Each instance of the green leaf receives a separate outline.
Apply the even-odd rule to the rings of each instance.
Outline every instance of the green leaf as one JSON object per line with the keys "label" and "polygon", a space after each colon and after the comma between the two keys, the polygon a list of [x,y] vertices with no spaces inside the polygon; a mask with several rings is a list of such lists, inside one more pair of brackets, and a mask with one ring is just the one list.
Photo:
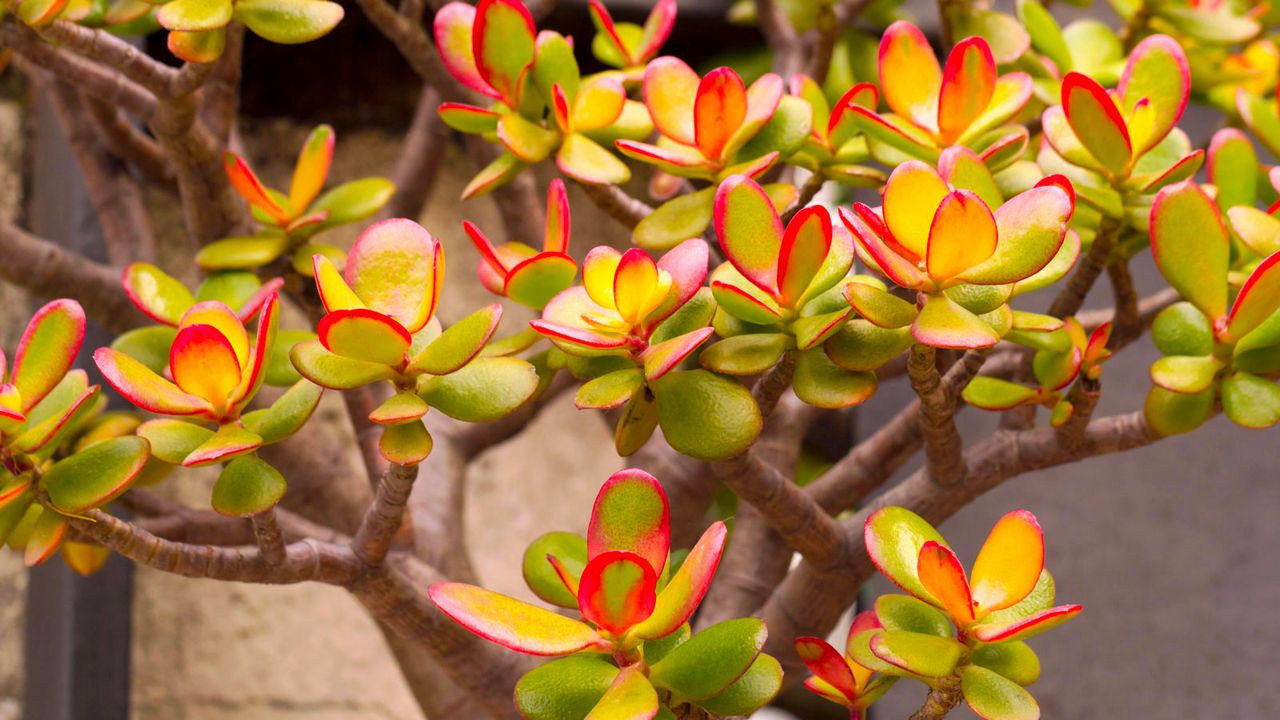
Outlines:
{"label": "green leaf", "polygon": [[824,346],[827,356],[839,366],[851,371],[873,371],[900,355],[914,342],[910,328],[890,330],[879,328],[864,319],[856,319],[847,322]]}
{"label": "green leaf", "polygon": [[290,350],[290,356],[294,366],[302,376],[321,386],[339,390],[353,389],[383,380],[391,379],[395,373],[391,366],[341,356],[331,352],[324,348],[317,339],[298,343]]}
{"label": "green leaf", "polygon": [[138,436],[127,436],[101,442],[56,463],[43,477],[42,481],[54,506],[67,513],[79,513],[105,504],[124,492],[143,469],[148,457],[148,441]]}
{"label": "green leaf", "polygon": [[1017,15],[1025,27],[1036,50],[1054,62],[1062,72],[1073,70],[1071,49],[1063,37],[1060,27],[1049,11],[1036,0],[1019,0],[1016,6]]}
{"label": "green leaf", "polygon": [[195,32],[215,30],[226,26],[232,19],[232,2],[228,0],[174,0],[165,4],[157,11],[156,18],[166,29],[180,31]]}
{"label": "green leaf", "polygon": [[1168,356],[1207,356],[1213,353],[1214,339],[1211,323],[1202,312],[1190,303],[1185,301],[1171,305],[1160,312],[1153,321],[1151,333],[1154,344],[1161,354]]}
{"label": "green leaf", "polygon": [[[646,640],[643,644],[644,660],[650,665],[656,664],[669,654],[673,650],[688,641],[692,633],[687,621],[675,631],[665,637]],[[688,554],[678,551],[672,556],[673,564],[676,559],[675,555],[683,555]]]}
{"label": "green leaf", "polygon": [[275,339],[267,359],[267,365],[264,377],[264,384],[274,387],[289,387],[298,382],[302,377],[293,364],[289,356],[293,346],[299,343],[317,339],[315,334],[306,330],[281,329],[277,331]]}
{"label": "green leaf", "polygon": [[1145,418],[1150,427],[1158,433],[1165,436],[1185,433],[1195,429],[1205,422],[1212,413],[1215,393],[1211,390],[1191,395],[1173,392],[1155,385],[1149,392],[1144,405]]}
{"label": "green leaf", "polygon": [[1224,413],[1235,423],[1244,427],[1258,429],[1270,427],[1280,421],[1280,387],[1274,382],[1248,373],[1238,372],[1225,379],[1222,384],[1222,400]]}
{"label": "green leaf", "polygon": [[907,327],[916,319],[918,312],[914,303],[909,302],[890,293],[865,283],[854,281],[845,286],[844,293],[850,304],[859,315],[878,327],[889,329]]}
{"label": "green leaf", "polygon": [[325,0],[237,0],[235,4],[234,19],[243,24],[257,35],[269,41],[280,44],[295,44],[309,42],[325,35],[332,30],[343,17],[344,13],[342,6]]}
{"label": "green leaf", "polygon": [[419,383],[418,392],[428,404],[453,418],[467,422],[486,422],[504,417],[515,411],[532,397],[539,384],[538,376],[533,366],[523,360],[509,357],[487,357],[474,360],[458,371],[444,376],[423,376]]}
{"label": "green leaf", "polygon": [[[1264,257],[1280,251],[1280,219],[1264,211],[1251,206],[1235,206],[1226,211],[1233,231],[1240,240],[1249,250]],[[1220,196],[1217,201],[1221,207],[1222,201]]]}
{"label": "green leaf", "polygon": [[876,598],[874,605],[876,615],[886,630],[897,630],[946,637],[954,637],[954,632],[947,616],[936,608],[914,597],[898,594],[886,594]]}
{"label": "green leaf", "polygon": [[776,365],[783,355],[793,344],[790,336],[780,333],[754,333],[731,337],[718,341],[704,349],[699,356],[700,363],[709,370],[716,372],[737,376],[750,376],[764,372]]}
{"label": "green leaf", "polygon": [[696,702],[699,706],[721,717],[749,716],[772,701],[781,689],[783,673],[779,662],[771,656],[761,653],[741,677],[714,697]]}
{"label": "green leaf", "polygon": [[1034,698],[1018,684],[988,669],[975,665],[965,666],[961,672],[961,685],[964,698],[972,710],[985,720],[1039,720],[1040,710]]}
{"label": "green leaf", "polygon": [[1000,411],[1020,406],[1036,397],[1037,390],[1000,379],[989,377],[975,377],[964,389],[962,395],[965,402],[975,407],[987,410]]}
{"label": "green leaf", "polygon": [[695,458],[712,460],[732,457],[746,450],[760,433],[764,422],[751,392],[735,381],[703,370],[669,372],[651,386],[657,401],[658,421],[669,444],[677,451]]}
{"label": "green leaf", "polygon": [[999,342],[999,335],[986,323],[977,316],[956,303],[943,293],[930,294],[912,327],[912,334],[918,342],[938,348],[964,349],[990,347]]}
{"label": "green leaf", "polygon": [[656,691],[639,666],[629,666],[621,671],[599,702],[583,720],[642,720],[655,717],[660,707]]}
{"label": "green leaf", "polygon": [[1036,682],[1040,677],[1041,665],[1037,655],[1024,641],[1013,641],[992,645],[984,645],[974,650],[971,660],[974,664],[995,672],[1021,686],[1027,686]]}
{"label": "green leaf", "polygon": [[525,582],[538,597],[549,603],[576,610],[578,606],[578,599],[565,585],[551,563],[549,556],[555,557],[565,571],[575,579],[579,578],[588,561],[588,549],[586,539],[575,533],[557,531],[542,535],[531,543],[523,555],[522,570]]}
{"label": "green leaf", "polygon": [[935,600],[919,580],[918,573],[919,552],[926,542],[931,541],[947,546],[944,538],[925,519],[902,507],[890,506],[873,513],[868,519],[864,531],[867,551],[872,561],[882,573],[897,585],[912,595],[932,604]]}
{"label": "green leaf", "polygon": [[965,650],[965,646],[953,638],[900,630],[888,630],[871,638],[870,649],[875,656],[895,667],[915,675],[928,678],[944,677],[954,670]]}
{"label": "green leaf", "polygon": [[194,260],[202,269],[209,271],[251,269],[269,264],[282,255],[288,247],[289,243],[287,237],[277,232],[264,232],[254,236],[225,238],[206,245],[197,252]]}
{"label": "green leaf", "polygon": [[262,437],[264,444],[273,444],[288,438],[299,430],[311,416],[318,405],[323,392],[323,388],[302,378],[267,408],[251,412],[242,416],[242,422],[247,429]]}
{"label": "green leaf", "polygon": [[215,483],[212,494],[212,505],[214,510],[224,515],[239,517],[251,517],[273,508],[283,496],[287,487],[284,477],[272,466],[254,455],[244,455],[234,459],[226,465]]}
{"label": "green leaf", "polygon": [[125,332],[112,341],[111,347],[133,358],[157,374],[163,374],[169,364],[169,352],[177,332],[175,328],[163,325],[157,325],[138,328]]}
{"label": "green leaf", "polygon": [[625,183],[630,179],[630,171],[627,165],[610,152],[590,138],[580,133],[573,133],[564,138],[557,156],[557,167],[566,175],[578,181],[590,184],[612,184],[617,185]]}
{"label": "green leaf", "polygon": [[393,182],[387,179],[378,177],[370,177],[344,183],[321,195],[308,209],[312,213],[329,212],[327,218],[317,226],[313,234],[325,229],[353,223],[371,217],[384,207],[391,198],[396,188]]}
{"label": "green leaf", "polygon": [[1217,372],[1223,367],[1223,362],[1212,356],[1199,357],[1179,356],[1162,357],[1154,363],[1150,370],[1151,379],[1159,386],[1165,389],[1186,394],[1194,394],[1199,393],[1211,387],[1215,380]]}
{"label": "green leaf", "polygon": [[798,398],[815,407],[834,409],[856,406],[868,400],[878,387],[878,382],[874,373],[862,371],[849,371],[833,363],[822,348],[815,348],[799,353],[793,380],[793,388]]}
{"label": "green leaf", "polygon": [[180,466],[186,457],[213,437],[214,431],[199,425],[178,419],[161,418],[144,422],[137,430],[137,434],[150,442],[150,452],[156,458],[164,462]]}
{"label": "green leaf", "polygon": [[642,219],[633,230],[632,239],[636,245],[650,251],[659,252],[671,249],[688,238],[701,236],[711,222],[716,188],[710,187],[700,191],[679,195],[656,208],[654,212]]}
{"label": "green leaf", "polygon": [[960,277],[969,282],[986,285],[999,285],[1021,281],[1034,275],[1053,260],[1064,240],[1066,229],[1073,212],[1072,200],[1058,187],[1037,187],[1013,197],[994,211],[999,241],[993,256],[963,273]]}
{"label": "green leaf", "polygon": [[740,148],[736,157],[740,161],[746,159],[760,157],[777,150],[784,157],[791,155],[803,145],[810,135],[814,120],[811,106],[801,98],[784,94],[771,120]]}
{"label": "green leaf", "polygon": [[227,461],[232,458],[252,452],[262,445],[262,438],[236,423],[222,424],[211,437],[191,452],[183,461],[183,466],[196,467]]}
{"label": "green leaf", "polygon": [[553,95],[553,85],[560,85],[570,103],[577,96],[581,79],[579,67],[573,52],[572,44],[561,34],[553,31],[548,31],[538,34],[533,69],[533,78],[539,92],[549,102]]}
{"label": "green leaf", "polygon": [[645,381],[644,371],[640,368],[628,368],[604,374],[582,385],[576,394],[575,405],[580,409],[610,409],[618,407],[630,400],[637,391],[644,387]]}
{"label": "green leaf", "polygon": [[423,372],[432,375],[447,375],[461,368],[477,355],[496,330],[502,316],[502,307],[496,303],[474,312],[451,326],[421,352],[413,358],[409,368],[411,372]]}
{"label": "green leaf", "polygon": [[659,344],[706,327],[711,323],[716,310],[716,305],[710,288],[703,287],[687,302],[668,317],[655,329],[649,339],[650,345]]}
{"label": "green leaf", "polygon": [[754,663],[769,634],[762,620],[755,618],[744,618],[721,622],[696,634],[651,667],[650,679],[656,687],[672,691],[677,696],[686,700],[703,700],[715,696],[740,678]]}
{"label": "green leaf", "polygon": [[615,448],[620,457],[628,457],[638,451],[651,437],[658,424],[659,419],[657,403],[651,392],[646,391],[634,395],[624,408],[615,430]]}
{"label": "green leaf", "polygon": [[1164,188],[1155,198],[1151,212],[1151,245],[1156,264],[1170,285],[1212,320],[1226,315],[1228,289],[1226,280],[1230,259],[1230,245],[1227,230],[1212,200],[1194,183],[1188,182]]}
{"label": "green leaf", "polygon": [[49,23],[58,18],[59,14],[68,6],[70,0],[22,0],[17,7],[17,14],[24,24],[34,27],[39,27]]}
{"label": "green leaf", "polygon": [[379,443],[379,452],[389,462],[404,465],[416,465],[428,457],[433,448],[433,439],[422,421],[418,419],[384,427]]}
{"label": "green leaf", "polygon": [[425,401],[414,393],[406,391],[400,391],[388,398],[368,415],[369,420],[377,424],[386,425],[394,425],[417,421],[427,413],[429,408]]}
{"label": "green leaf", "polygon": [[599,701],[620,671],[601,654],[584,653],[550,661],[526,673],[518,682],[515,689],[515,704],[522,717],[528,720],[562,720],[566,718],[584,718]]}
{"label": "green leaf", "polygon": [[[790,329],[794,335],[797,348],[803,351],[807,351],[824,342],[839,331],[845,319],[852,315],[852,310],[841,303],[836,310],[822,314],[805,316],[795,320],[790,325]],[[819,303],[814,302],[806,310]]]}
{"label": "green leaf", "polygon": [[67,531],[67,522],[57,513],[45,508],[33,520],[30,526],[30,531],[25,540],[24,563],[28,568],[42,563],[49,559],[62,543]]}

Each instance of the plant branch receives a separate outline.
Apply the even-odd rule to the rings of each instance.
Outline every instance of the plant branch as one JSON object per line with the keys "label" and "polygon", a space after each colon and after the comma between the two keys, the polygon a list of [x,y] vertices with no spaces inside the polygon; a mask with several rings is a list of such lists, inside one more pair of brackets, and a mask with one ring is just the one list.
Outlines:
{"label": "plant branch", "polygon": [[620,186],[583,183],[578,183],[583,191],[599,209],[630,230],[634,229],[642,220],[653,212],[654,208],[640,200],[629,195]]}
{"label": "plant branch", "polygon": [[813,172],[799,190],[797,199],[781,216],[781,221],[785,227],[798,212],[806,207],[822,189],[827,179],[819,172]]}
{"label": "plant branch", "polygon": [[784,352],[778,363],[759,378],[752,389],[753,396],[763,417],[768,418],[773,412],[783,394],[790,388],[797,362],[797,350],[789,350]]}
{"label": "plant branch", "polygon": [[226,30],[226,44],[222,54],[215,63],[204,89],[200,105],[200,116],[219,146],[225,147],[229,141],[239,107],[240,86],[243,67],[243,48],[245,36],[245,26],[232,22]]}
{"label": "plant branch", "polygon": [[415,219],[422,214],[435,183],[449,135],[448,129],[440,118],[437,109],[440,103],[440,94],[430,86],[424,84],[418,102],[412,122],[405,139],[393,176],[396,187],[396,192],[380,214],[381,218],[404,217]]}
{"label": "plant branch", "polygon": [[958,674],[953,674],[942,680],[937,687],[931,688],[924,704],[921,708],[910,716],[909,720],[943,720],[952,709],[959,705],[963,698]]}
{"label": "plant branch", "polygon": [[420,24],[399,13],[396,8],[383,0],[356,0],[358,4],[371,23],[394,44],[415,72],[438,92],[445,101],[469,101],[473,99],[471,93],[455,81],[442,62],[431,39]]}
{"label": "plant branch", "polygon": [[89,28],[64,20],[56,20],[36,31],[53,44],[69,48],[82,56],[118,71],[130,80],[148,90],[158,98],[164,99],[191,92],[195,87],[187,87],[191,78],[183,76],[183,71],[176,70],[152,58],[127,41],[103,30]]}
{"label": "plant branch", "polygon": [[418,467],[392,463],[381,477],[374,499],[353,541],[353,551],[359,560],[369,566],[378,566],[383,563],[390,549],[393,537],[400,528],[408,500],[418,473]]}
{"label": "plant branch", "polygon": [[1109,345],[1112,349],[1120,348],[1128,344],[1142,333],[1144,325],[1139,304],[1139,300],[1127,260],[1119,259],[1107,266],[1107,270],[1115,302],[1112,329]]}
{"label": "plant branch", "polygon": [[265,562],[272,565],[281,565],[287,557],[287,552],[282,531],[273,508],[250,518],[257,545]]}
{"label": "plant branch", "polygon": [[940,485],[953,485],[963,480],[965,468],[963,460],[963,443],[955,422],[957,406],[956,397],[945,389],[936,365],[937,359],[935,349],[919,343],[913,345],[908,363],[908,375],[912,386],[921,402],[921,421],[928,474],[933,481]]}
{"label": "plant branch", "polygon": [[101,141],[112,154],[132,164],[150,184],[171,191],[175,178],[173,169],[157,143],[126,118],[112,105],[94,96],[85,97],[90,119]]}
{"label": "plant branch", "polygon": [[1114,248],[1121,225],[1118,219],[1104,216],[1100,227],[1091,247],[1071,276],[1066,286],[1061,289],[1048,310],[1048,314],[1060,318],[1076,314],[1082,306],[1086,297],[1109,260],[1111,253]]}
{"label": "plant branch", "polygon": [[774,54],[773,71],[785,79],[802,69],[802,48],[800,39],[780,3],[775,0],[755,0],[758,21],[767,43]]}

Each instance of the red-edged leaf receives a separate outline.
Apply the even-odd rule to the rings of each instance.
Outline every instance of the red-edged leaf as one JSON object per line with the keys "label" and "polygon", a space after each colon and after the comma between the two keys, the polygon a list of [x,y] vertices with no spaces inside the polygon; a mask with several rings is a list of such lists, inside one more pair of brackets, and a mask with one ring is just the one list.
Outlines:
{"label": "red-edged leaf", "polygon": [[655,381],[674,369],[714,333],[714,328],[704,327],[648,347],[641,356],[647,381]]}
{"label": "red-edged leaf", "polygon": [[652,475],[637,469],[625,469],[611,476],[600,489],[594,505],[588,531],[588,557],[592,558],[611,550],[624,550],[644,558],[658,575],[665,567],[669,550],[669,511],[667,497],[660,484]]}
{"label": "red-edged leaf", "polygon": [[1280,307],[1280,251],[1261,262],[1244,283],[1228,315],[1226,332],[1229,338],[1238,339],[1243,337],[1274,314]]}
{"label": "red-edged leaf", "polygon": [[624,551],[612,550],[596,555],[585,567],[579,581],[579,608],[584,618],[611,635],[620,635],[649,616],[654,609],[657,577],[650,563],[636,554]]}
{"label": "red-edged leaf", "polygon": [[571,226],[571,215],[566,190],[562,180],[556,178],[551,181],[548,191],[546,228],[544,238],[544,252],[565,253],[568,248]]}
{"label": "red-edged leaf", "polygon": [[213,407],[207,400],[185,392],[176,385],[158,375],[136,360],[110,348],[101,348],[94,352],[94,361],[110,385],[133,404],[146,411],[163,414],[183,416],[194,415],[211,411]]}
{"label": "red-edged leaf", "polygon": [[339,355],[365,361],[397,366],[403,362],[412,342],[410,334],[394,319],[372,310],[362,309],[352,309],[327,313],[318,324],[318,336],[325,348]]}
{"label": "red-edged leaf", "polygon": [[666,56],[651,61],[646,68],[643,85],[645,102],[656,129],[663,135],[684,145],[692,146],[696,144],[695,135],[694,108],[701,82],[696,72],[678,58]]}
{"label": "red-edged leaf", "polygon": [[1228,288],[1226,281],[1230,258],[1230,241],[1228,232],[1215,204],[1195,182],[1187,181],[1164,188],[1155,196],[1151,211],[1150,233],[1152,252],[1158,268],[1169,284],[1211,319],[1216,321],[1227,313]]}
{"label": "red-edged leaf", "polygon": [[356,296],[371,309],[393,317],[412,335],[425,326],[434,313],[441,289],[444,269],[443,248],[420,224],[407,219],[390,219],[378,222],[368,227],[354,243],[349,253],[345,270],[345,280]]}
{"label": "red-edged leaf", "polygon": [[192,325],[179,330],[170,351],[170,369],[176,385],[185,392],[209,401],[219,411],[228,405],[232,393],[241,381],[242,370],[234,350],[227,338],[211,325]]}
{"label": "red-edged leaf", "polygon": [[474,60],[480,78],[495,90],[508,106],[514,108],[519,104],[520,84],[526,70],[533,61],[535,53],[536,32],[531,14],[519,0],[481,0],[476,7],[472,36]]}
{"label": "red-edged leaf", "polygon": [[865,259],[870,259],[893,283],[906,288],[918,288],[925,280],[925,276],[916,264],[898,254],[888,243],[889,231],[882,218],[864,204],[855,202],[851,211],[845,208],[839,208],[838,213],[842,221],[853,235]]}
{"label": "red-edged leaf", "polygon": [[695,144],[706,158],[714,160],[720,159],[731,138],[746,118],[748,106],[746,87],[738,74],[728,67],[719,67],[703,77],[699,85],[694,106],[694,120]]}
{"label": "red-edged leaf", "polygon": [[803,296],[825,261],[831,248],[833,230],[830,215],[826,208],[821,206],[812,206],[799,211],[788,225],[781,245],[777,262],[777,285],[781,302],[792,307]]}
{"label": "red-edged leaf", "polygon": [[226,153],[225,158],[225,171],[232,187],[249,203],[265,212],[278,223],[287,223],[293,214],[281,207],[270,195],[265,187],[244,159],[233,153]]}
{"label": "red-edged leaf", "polygon": [[935,541],[927,541],[921,549],[918,560],[917,573],[920,581],[924,587],[961,627],[974,623],[973,603],[969,585],[963,568],[953,551]]}
{"label": "red-edged leaf", "polygon": [[1084,608],[1080,605],[1063,605],[1038,612],[1015,622],[1004,624],[988,624],[975,626],[972,630],[973,637],[986,643],[1008,642],[1029,638],[1061,625],[1078,615]]}
{"label": "red-edged leaf", "polygon": [[798,655],[811,672],[841,693],[851,703],[857,699],[858,692],[855,678],[848,664],[843,656],[824,640],[814,637],[800,637],[795,640],[794,646]]}
{"label": "red-edged leaf", "polygon": [[12,373],[8,380],[21,394],[23,412],[29,411],[61,381],[74,362],[82,344],[85,330],[85,315],[80,305],[73,300],[61,299],[46,304],[35,313],[24,331],[15,354]]}
{"label": "red-edged leaf", "polygon": [[442,612],[476,635],[513,650],[537,656],[567,655],[584,650],[607,651],[609,646],[594,629],[584,623],[518,600],[474,586],[458,583],[443,583],[432,586],[428,591],[431,600]]}
{"label": "red-edged leaf", "polygon": [[894,113],[909,119],[917,126],[932,130],[936,123],[939,91],[942,85],[942,73],[937,58],[924,35],[916,26],[906,21],[897,21],[888,27],[882,37],[878,55],[880,85],[885,100]]}
{"label": "red-edged leaf", "polygon": [[465,86],[490,97],[499,97],[495,90],[482,78],[476,64],[473,46],[473,33],[476,11],[474,6],[464,2],[450,2],[436,12],[433,27],[435,42],[445,66],[454,77]]}
{"label": "red-edged leaf", "polygon": [[972,577],[973,605],[981,615],[1016,605],[1031,593],[1040,577],[1044,564],[1044,545],[1041,527],[1033,514],[1025,510],[1015,510],[1002,517],[993,528],[974,563]]}
{"label": "red-edged leaf", "polygon": [[714,206],[714,226],[725,256],[744,277],[771,295],[777,295],[777,263],[784,235],[782,223],[767,194],[755,181],[743,175],[734,175],[722,182],[717,190]]}
{"label": "red-edged leaf", "polygon": [[717,521],[710,526],[686,558],[684,562],[658,597],[652,614],[644,621],[631,629],[629,634],[641,639],[652,639],[664,637],[680,628],[689,618],[705,596],[719,563],[727,532],[723,522]]}
{"label": "red-edged leaf", "polygon": [[303,147],[296,163],[290,187],[289,202],[300,211],[310,206],[323,187],[328,176],[334,150],[335,135],[332,126],[320,125],[312,131]]}
{"label": "red-edged leaf", "polygon": [[994,93],[997,76],[997,68],[989,46],[983,38],[974,35],[958,43],[952,51],[942,71],[942,80],[938,103],[937,126],[942,144],[952,144],[986,110]]}
{"label": "red-edged leaf", "polygon": [[1128,128],[1119,110],[1106,90],[1091,78],[1081,73],[1071,72],[1063,79],[1061,92],[1062,104],[1068,123],[1081,143],[1096,160],[1113,173],[1122,173],[1126,171],[1134,155]]}

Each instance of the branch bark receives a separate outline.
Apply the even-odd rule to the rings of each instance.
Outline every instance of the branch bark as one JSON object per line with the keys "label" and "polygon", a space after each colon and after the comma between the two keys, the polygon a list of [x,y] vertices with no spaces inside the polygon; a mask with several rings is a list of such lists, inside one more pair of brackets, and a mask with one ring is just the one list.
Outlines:
{"label": "branch bark", "polygon": [[418,473],[418,467],[392,463],[380,480],[373,503],[369,508],[353,542],[353,552],[364,564],[377,567],[384,562],[392,544],[392,540],[402,523],[406,506]]}
{"label": "branch bark", "polygon": [[599,209],[630,230],[634,229],[642,220],[653,212],[654,208],[626,193],[620,186],[579,183],[583,191]]}

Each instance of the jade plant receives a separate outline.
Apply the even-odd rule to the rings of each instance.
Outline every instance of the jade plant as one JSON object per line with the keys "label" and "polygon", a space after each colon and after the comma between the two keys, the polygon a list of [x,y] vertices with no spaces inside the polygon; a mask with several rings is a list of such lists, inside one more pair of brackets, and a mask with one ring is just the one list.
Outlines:
{"label": "jade plant", "polygon": [[[1080,606],[1056,605],[1038,520],[1025,509],[1001,517],[968,572],[935,528],[982,494],[1019,475],[1152,444],[1215,420],[1258,429],[1280,424],[1280,137],[1278,11],[1262,4],[1116,0],[1122,27],[1086,17],[1063,25],[1056,5],[1030,0],[1002,9],[953,1],[915,19],[895,0],[734,2],[720,25],[675,3],[580,3],[355,1],[421,82],[420,98],[398,150],[341,159],[363,179],[332,182],[337,132],[369,114],[312,112],[275,147],[240,112],[239,85],[260,86],[258,36],[283,45],[318,39],[345,14],[328,0],[14,0],[0,21],[0,41],[34,94],[49,102],[38,153],[61,131],[82,174],[99,233],[77,233],[75,250],[0,219],[0,278],[46,302],[0,354],[0,539],[32,566],[55,558],[88,575],[118,554],[158,571],[225,581],[328,584],[348,590],[389,635],[425,716],[496,720],[516,714],[536,720],[720,720],[771,708],[824,718],[799,686],[829,701],[830,717],[866,718],[886,691],[921,702],[915,720],[939,720],[963,702],[985,720],[1036,720],[1042,713],[1027,689],[1043,670],[1027,639],[1077,616]],[[553,506],[581,510],[586,532],[536,533],[524,519],[497,517],[467,489],[488,480],[533,519]],[[1152,380],[1144,406],[1118,410],[1107,392],[1147,331],[1161,357],[1140,369]],[[476,518],[529,548],[519,563],[528,591],[511,589],[476,539]],[[578,476],[619,459],[590,511]],[[906,593],[858,600],[876,568]],[[1166,285],[1141,297],[1133,277],[1150,262]],[[329,82],[299,70],[292,92],[323,95]],[[1221,121],[1211,138],[1186,131],[1192,113]],[[529,477],[550,467],[556,490],[536,491]],[[999,430],[984,437],[978,411],[999,414]],[[1105,282],[1113,305],[1085,309]],[[56,209],[81,217],[74,192]],[[1086,636],[1072,626],[1049,643]],[[1076,697],[1052,698],[1069,715]]]}

